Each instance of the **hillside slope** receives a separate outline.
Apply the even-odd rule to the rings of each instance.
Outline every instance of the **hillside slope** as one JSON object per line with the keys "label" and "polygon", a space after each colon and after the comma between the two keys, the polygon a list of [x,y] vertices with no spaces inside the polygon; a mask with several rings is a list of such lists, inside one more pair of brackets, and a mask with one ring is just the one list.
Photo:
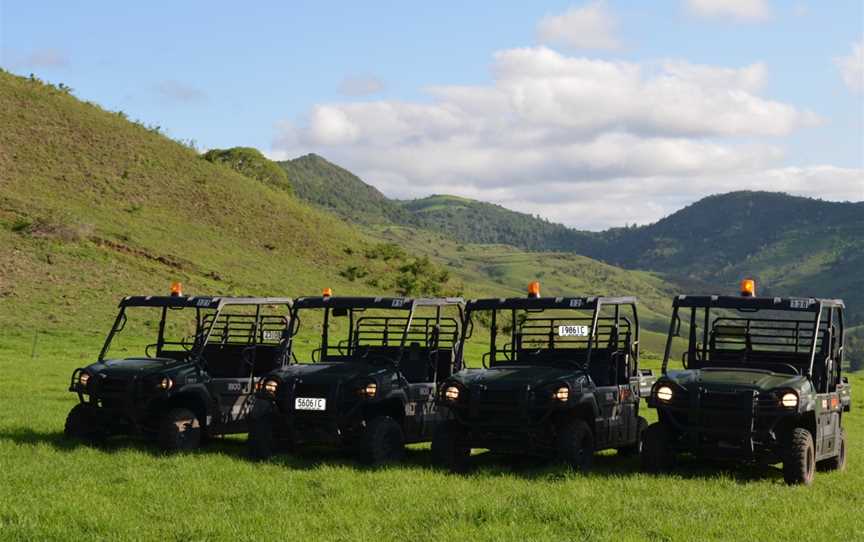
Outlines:
{"label": "hillside slope", "polygon": [[352,221],[368,224],[376,224],[393,222],[404,224],[412,223],[412,215],[397,203],[388,199],[377,189],[365,183],[351,172],[334,164],[315,154],[309,154],[295,159],[278,163],[286,172],[299,198],[324,208]]}
{"label": "hillside slope", "polygon": [[[210,163],[189,149],[120,115],[80,101],[52,86],[0,72],[0,229],[0,327],[6,334],[39,330],[104,330],[117,299],[130,293],[164,293],[171,280],[182,279],[188,292],[261,295],[308,295],[330,285],[338,292],[371,293],[386,287],[395,290],[393,277],[412,255],[388,262],[372,259],[365,254],[379,242],[331,214],[317,210],[280,188],[240,174],[225,165]],[[339,270],[364,265],[387,280],[377,288],[349,280]]]}
{"label": "hillside slope", "polygon": [[[65,340],[98,341],[108,324],[118,298],[131,293],[163,294],[172,280],[181,280],[189,293],[265,295],[308,295],[327,285],[344,294],[395,293],[422,286],[420,293],[463,294],[470,297],[522,295],[526,282],[540,276],[547,294],[627,292],[642,296],[645,325],[659,332],[664,326],[671,290],[660,278],[646,273],[626,271],[585,258],[524,252],[504,246],[462,244],[446,236],[413,227],[362,227],[294,197],[259,164],[246,169],[248,153],[211,154],[215,164],[153,130],[127,121],[123,116],[81,101],[52,86],[0,72],[0,228],[0,325],[4,338],[22,344],[36,339],[36,333],[62,334]],[[326,165],[328,180],[352,180],[352,175],[311,155],[292,162],[289,179],[303,178],[311,186],[325,175],[318,169],[304,174],[309,167]],[[646,335],[658,346],[660,336]],[[385,199],[385,206],[400,206]]]}

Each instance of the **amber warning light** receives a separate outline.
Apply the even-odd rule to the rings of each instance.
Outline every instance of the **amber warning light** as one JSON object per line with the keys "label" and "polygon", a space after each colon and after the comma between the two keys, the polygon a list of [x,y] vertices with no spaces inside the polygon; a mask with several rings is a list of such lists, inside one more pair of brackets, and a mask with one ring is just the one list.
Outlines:
{"label": "amber warning light", "polygon": [[182,292],[182,286],[180,282],[172,282],[171,285],[170,292],[172,297],[178,297],[183,295]]}
{"label": "amber warning light", "polygon": [[540,281],[532,281],[528,286],[528,297],[533,298],[540,298]]}
{"label": "amber warning light", "polygon": [[754,279],[745,279],[741,281],[741,286],[740,290],[742,296],[747,297],[755,297],[756,293],[756,287]]}
{"label": "amber warning light", "polygon": [[328,287],[329,288],[324,288],[322,291],[322,296],[325,297],[331,297],[332,295],[332,289]]}

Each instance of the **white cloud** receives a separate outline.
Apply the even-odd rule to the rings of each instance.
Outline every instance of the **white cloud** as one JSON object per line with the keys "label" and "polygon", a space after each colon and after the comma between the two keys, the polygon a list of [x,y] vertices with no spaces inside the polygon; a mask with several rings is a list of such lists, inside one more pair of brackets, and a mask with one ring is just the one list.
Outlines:
{"label": "white cloud", "polygon": [[684,0],[685,6],[690,13],[703,17],[716,18],[729,18],[739,21],[759,21],[767,19],[770,15],[770,10],[767,0]]}
{"label": "white cloud", "polygon": [[864,37],[862,40],[852,44],[852,50],[849,55],[835,58],[835,63],[840,70],[844,83],[852,90],[856,92],[860,92],[864,91]]}
{"label": "white cloud", "polygon": [[280,159],[315,151],[353,171],[391,197],[419,197],[434,193],[450,193],[499,203],[512,208],[540,214],[578,227],[601,228],[631,222],[647,223],[705,194],[738,189],[776,189],[804,193],[808,182],[817,187],[813,194],[862,199],[861,172],[846,169],[836,174],[841,183],[832,185],[835,171],[778,169],[784,154],[776,139],[820,121],[815,114],[761,95],[768,71],[761,62],[738,68],[698,65],[678,60],[638,64],[566,56],[544,47],[505,50],[495,54],[490,85],[440,86],[428,89],[431,99],[423,102],[386,101],[319,104],[302,123],[282,123],[272,154]]}
{"label": "white cloud", "polygon": [[[838,201],[861,201],[864,197],[864,170],[840,168],[826,165],[806,167],[785,167],[741,172],[731,175],[698,175],[691,177],[624,177],[608,181],[584,183],[576,187],[565,185],[544,186],[531,192],[498,194],[496,202],[515,210],[541,215],[555,221],[580,227],[599,229],[631,223],[648,224],[708,195],[745,189],[786,192],[795,195]],[[543,198],[531,197],[535,192],[543,193]]]}
{"label": "white cloud", "polygon": [[621,44],[616,36],[617,20],[608,8],[605,1],[598,0],[579,7],[574,7],[559,15],[547,15],[537,24],[537,33],[539,40],[543,43],[559,44],[578,49],[617,49]]}
{"label": "white cloud", "polygon": [[368,75],[355,75],[353,76],[346,76],[340,83],[338,90],[340,94],[347,96],[366,96],[376,94],[382,92],[385,87],[384,83],[379,77]]}

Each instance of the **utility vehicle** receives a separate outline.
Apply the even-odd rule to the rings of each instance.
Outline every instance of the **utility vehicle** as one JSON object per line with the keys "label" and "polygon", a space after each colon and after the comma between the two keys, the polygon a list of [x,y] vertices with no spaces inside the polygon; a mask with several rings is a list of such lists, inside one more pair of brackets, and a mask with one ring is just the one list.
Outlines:
{"label": "utility vehicle", "polygon": [[623,454],[637,454],[646,422],[639,414],[640,387],[650,389],[651,372],[641,373],[639,367],[639,324],[636,299],[632,297],[539,297],[539,283],[532,282],[527,298],[469,300],[466,306],[466,332],[459,350],[467,359],[466,341],[473,335],[488,342],[488,348],[481,358],[483,369],[464,369],[443,382],[437,403],[448,418],[438,429],[432,443],[432,452],[438,463],[454,471],[465,470],[472,448],[483,448],[498,452],[558,457],[575,469],[585,471],[590,469],[595,451],[614,448]]}
{"label": "utility vehicle", "polygon": [[95,442],[111,435],[125,433],[143,434],[154,439],[166,450],[185,450],[197,447],[204,436],[247,432],[246,418],[250,410],[254,385],[263,375],[287,363],[287,340],[292,300],[287,298],[200,297],[182,295],[180,284],[173,284],[171,296],[133,296],[122,299],[117,316],[96,362],[73,372],[69,389],[78,395],[79,402],[70,411],[65,424],[65,435]]}
{"label": "utility vehicle", "polygon": [[[658,410],[659,421],[646,430],[642,460],[646,471],[670,469],[679,453],[726,460],[772,464],[782,462],[785,481],[789,484],[811,484],[817,467],[827,470],[843,470],[846,460],[846,437],[841,420],[851,407],[850,386],[842,374],[844,351],[844,301],[803,297],[756,297],[754,280],[745,278],[741,286],[741,296],[677,296],[673,302],[673,311],[661,375],[648,397],[648,405]],[[682,355],[683,370],[669,370],[673,341],[681,335],[682,321],[686,327],[686,350]]]}
{"label": "utility vehicle", "polygon": [[290,451],[305,445],[334,445],[356,453],[367,462],[376,465],[397,461],[402,457],[405,444],[429,441],[439,421],[435,400],[438,384],[451,375],[456,358],[455,349],[459,342],[464,302],[459,298],[423,299],[378,297],[331,297],[329,288],[322,297],[297,298],[292,311],[293,326],[290,347],[294,363],[268,374],[260,384],[250,424],[249,449],[253,458],[264,459],[279,449]]}

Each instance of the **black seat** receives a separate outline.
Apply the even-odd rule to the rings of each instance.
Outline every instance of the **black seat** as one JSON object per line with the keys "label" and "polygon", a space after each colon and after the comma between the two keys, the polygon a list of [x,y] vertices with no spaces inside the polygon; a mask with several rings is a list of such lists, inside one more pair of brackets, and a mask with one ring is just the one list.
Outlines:
{"label": "black seat", "polygon": [[589,373],[591,378],[595,385],[599,387],[604,386],[610,386],[615,384],[613,378],[614,368],[610,358],[610,353],[608,349],[596,349],[592,351],[589,367]]}
{"label": "black seat", "polygon": [[429,352],[427,348],[421,348],[420,342],[411,342],[405,352],[400,364],[400,371],[408,382],[414,383],[427,382],[431,381],[430,374]]}

